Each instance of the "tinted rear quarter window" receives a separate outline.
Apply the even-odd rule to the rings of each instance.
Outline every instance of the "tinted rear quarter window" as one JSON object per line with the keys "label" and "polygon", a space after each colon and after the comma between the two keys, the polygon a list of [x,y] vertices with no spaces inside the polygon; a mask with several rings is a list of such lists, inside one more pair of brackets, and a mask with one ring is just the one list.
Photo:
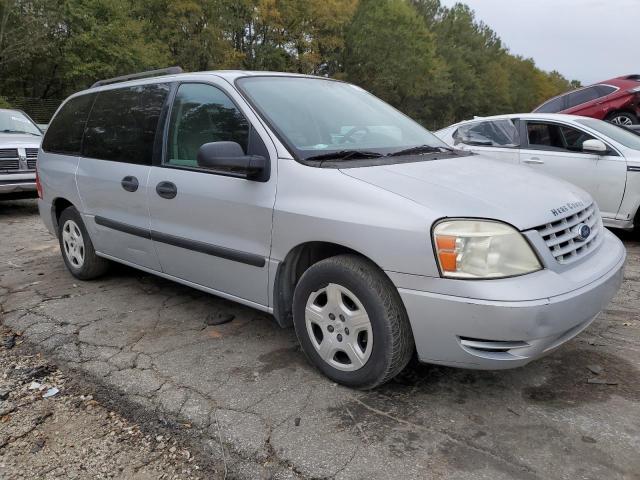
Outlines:
{"label": "tinted rear quarter window", "polygon": [[567,108],[571,108],[591,101],[596,99],[601,96],[598,91],[597,87],[590,87],[570,93],[567,97]]}
{"label": "tinted rear quarter window", "polygon": [[596,87],[601,98],[602,97],[609,95],[614,92],[617,91],[617,88],[609,85],[599,85]]}
{"label": "tinted rear quarter window", "polygon": [[556,113],[561,111],[565,108],[564,105],[565,95],[551,100],[547,102],[534,111],[536,112],[543,113]]}
{"label": "tinted rear quarter window", "polygon": [[72,98],[64,104],[47,129],[42,145],[42,149],[47,152],[74,155],[79,155],[80,151],[83,133],[89,112],[95,98],[95,94],[88,94]]}
{"label": "tinted rear quarter window", "polygon": [[160,115],[170,88],[168,84],[153,84],[107,90],[98,93],[87,124],[83,141],[82,156],[91,158],[145,165],[151,165],[156,132]]}

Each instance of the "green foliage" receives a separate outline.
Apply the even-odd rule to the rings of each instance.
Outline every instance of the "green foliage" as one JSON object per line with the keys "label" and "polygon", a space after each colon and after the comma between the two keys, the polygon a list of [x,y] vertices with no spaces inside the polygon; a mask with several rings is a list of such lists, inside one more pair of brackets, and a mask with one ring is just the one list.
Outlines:
{"label": "green foliage", "polygon": [[7,99],[1,96],[0,97],[0,108],[12,108],[12,106],[7,100]]}
{"label": "green foliage", "polygon": [[144,32],[145,22],[130,16],[131,4],[130,0],[2,0],[0,18],[6,15],[10,20],[5,23],[0,21],[0,91],[5,95],[42,98],[61,98],[72,92],[89,86],[97,79],[161,66],[169,62],[170,57],[165,47],[161,43],[149,41]]}
{"label": "green foliage", "polygon": [[347,79],[378,95],[415,118],[424,121],[428,120],[428,105],[426,101],[429,96],[435,97],[442,94],[447,88],[445,67],[437,55],[434,35],[429,31],[425,22],[409,4],[402,0],[363,0],[347,32],[344,67],[344,74]]}
{"label": "green foliage", "polygon": [[569,82],[557,72],[543,72],[531,60],[512,55],[489,27],[476,20],[473,11],[461,3],[446,9],[436,0],[36,0],[0,0],[0,94],[10,98],[21,97],[61,99],[73,92],[88,87],[97,79],[172,65],[180,65],[188,71],[230,68],[300,72],[341,78],[361,85],[431,128],[472,116],[529,110],[549,97],[578,86],[578,82]]}
{"label": "green foliage", "polygon": [[442,8],[437,0],[414,0],[415,8],[423,14],[436,35],[437,51],[448,67],[450,88],[447,94],[431,98],[433,115],[428,126],[441,126],[472,117],[505,113],[529,111],[548,98],[571,89],[572,85],[557,72],[546,73],[535,67],[533,60],[511,55],[494,32],[486,25],[476,20],[473,11],[463,4],[457,4],[450,8]]}

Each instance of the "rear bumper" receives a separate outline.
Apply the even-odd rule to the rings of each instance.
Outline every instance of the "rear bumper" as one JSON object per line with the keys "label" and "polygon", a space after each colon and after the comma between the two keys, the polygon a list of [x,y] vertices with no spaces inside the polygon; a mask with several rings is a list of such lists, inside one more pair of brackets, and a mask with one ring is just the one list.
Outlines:
{"label": "rear bumper", "polygon": [[[419,359],[424,362],[479,369],[502,369],[522,366],[548,353],[584,330],[606,306],[616,293],[623,281],[623,269],[626,253],[622,244],[615,236],[607,231],[605,243],[592,257],[605,256],[607,267],[603,269],[603,262],[594,260],[593,264],[602,269],[596,279],[573,290],[555,296],[539,297],[526,276],[509,279],[527,286],[520,291],[526,292],[526,297],[520,300],[498,301],[398,288],[409,316]],[[539,275],[539,292],[546,291],[544,275]]]}
{"label": "rear bumper", "polygon": [[47,229],[52,235],[57,236],[57,225],[54,224],[54,212],[51,204],[41,199],[38,199],[38,207],[40,216],[43,223]]}

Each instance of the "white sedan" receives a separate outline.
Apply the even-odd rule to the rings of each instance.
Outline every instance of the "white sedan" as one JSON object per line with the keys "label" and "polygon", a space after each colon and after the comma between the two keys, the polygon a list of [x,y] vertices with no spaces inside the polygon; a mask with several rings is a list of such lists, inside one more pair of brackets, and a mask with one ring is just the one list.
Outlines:
{"label": "white sedan", "polygon": [[527,113],[478,118],[458,123],[436,132],[439,137],[453,147],[486,155],[509,163],[526,165],[548,174],[564,179],[588,191],[599,205],[605,226],[640,231],[640,136],[606,122],[590,118],[569,115]]}

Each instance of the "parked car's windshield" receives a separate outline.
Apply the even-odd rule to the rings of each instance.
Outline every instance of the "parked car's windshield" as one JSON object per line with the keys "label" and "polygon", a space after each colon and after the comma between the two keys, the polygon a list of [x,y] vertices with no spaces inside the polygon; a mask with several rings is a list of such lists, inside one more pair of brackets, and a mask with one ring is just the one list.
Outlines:
{"label": "parked car's windshield", "polygon": [[305,159],[332,152],[357,151],[360,155],[369,153],[387,155],[417,146],[425,146],[424,150],[433,149],[451,149],[444,142],[402,113],[357,86],[337,81],[299,77],[258,76],[241,78],[237,83],[240,89],[257,108],[299,158]]}
{"label": "parked car's windshield", "polygon": [[588,118],[582,118],[576,121],[606,136],[628,148],[640,150],[640,136],[610,123],[599,120]]}
{"label": "parked car's windshield", "polygon": [[43,135],[37,127],[27,116],[20,112],[15,110],[6,110],[0,110],[0,133],[11,133],[21,134]]}

